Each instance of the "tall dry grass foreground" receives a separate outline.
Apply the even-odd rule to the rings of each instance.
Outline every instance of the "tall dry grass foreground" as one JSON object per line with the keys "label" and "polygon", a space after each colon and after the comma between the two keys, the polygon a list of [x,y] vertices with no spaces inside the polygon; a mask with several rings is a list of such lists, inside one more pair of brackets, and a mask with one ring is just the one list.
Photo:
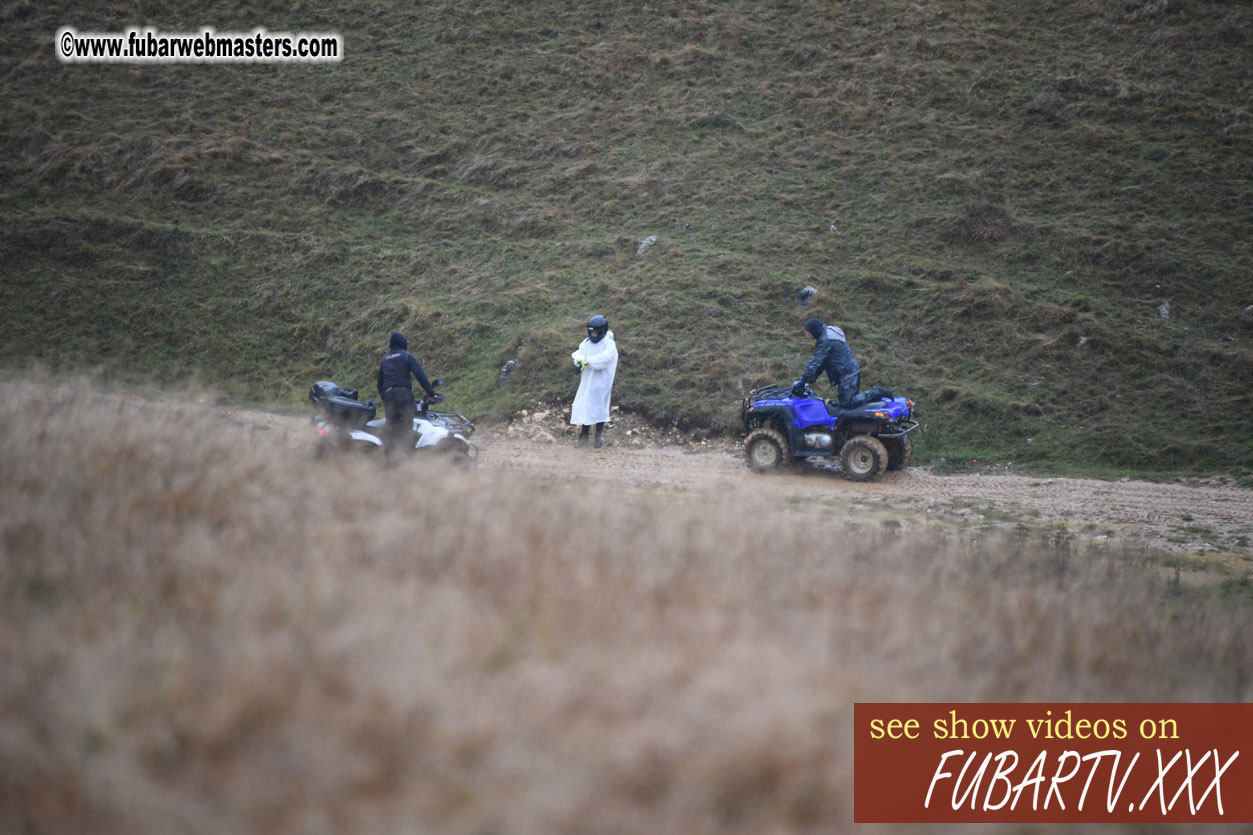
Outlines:
{"label": "tall dry grass foreground", "polygon": [[852,822],[851,707],[856,700],[1236,700],[1251,696],[1247,608],[1232,597],[1172,591],[1130,553],[1087,553],[1064,542],[983,541],[942,532],[851,534],[754,497],[747,473],[744,494],[683,497],[511,480],[485,472],[453,473],[415,461],[389,471],[363,458],[316,462],[305,448],[208,417],[191,404],[151,406],[78,387],[51,391],[13,382],[0,388],[0,825],[5,832],[754,832],[846,829]]}

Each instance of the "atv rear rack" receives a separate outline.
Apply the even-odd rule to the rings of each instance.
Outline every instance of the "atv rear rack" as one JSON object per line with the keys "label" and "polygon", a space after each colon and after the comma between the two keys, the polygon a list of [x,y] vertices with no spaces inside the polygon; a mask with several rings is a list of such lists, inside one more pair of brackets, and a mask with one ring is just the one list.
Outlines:
{"label": "atv rear rack", "polygon": [[881,438],[896,438],[904,436],[918,428],[921,424],[916,420],[909,419],[897,425],[903,427],[900,432],[890,432],[880,431],[875,434]]}

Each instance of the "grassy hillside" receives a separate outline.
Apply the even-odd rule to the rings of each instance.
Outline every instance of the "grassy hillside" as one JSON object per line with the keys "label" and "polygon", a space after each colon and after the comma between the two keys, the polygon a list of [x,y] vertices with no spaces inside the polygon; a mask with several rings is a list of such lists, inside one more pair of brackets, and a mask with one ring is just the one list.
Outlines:
{"label": "grassy hillside", "polygon": [[[1120,468],[1209,470],[1253,468],[1253,242],[1252,8],[1237,2],[852,2],[599,4],[341,3],[16,2],[0,9],[0,363],[103,366],[119,377],[164,380],[196,375],[233,397],[294,403],[318,377],[368,389],[387,333],[400,327],[458,406],[485,415],[573,394],[568,357],[590,312],[607,313],[623,350],[617,402],[654,418],[733,430],[740,396],[754,384],[794,378],[810,346],[799,325],[813,312],[844,325],[867,374],[919,400],[930,427],[921,455]],[[63,66],[53,57],[52,32],[69,23],[86,32],[146,24],[168,29],[338,31],[346,37],[347,59],[335,66]],[[813,308],[797,309],[792,297],[805,284],[821,291]],[[637,259],[634,243],[652,233],[660,243]],[[496,384],[500,366],[520,360],[507,387]]]}

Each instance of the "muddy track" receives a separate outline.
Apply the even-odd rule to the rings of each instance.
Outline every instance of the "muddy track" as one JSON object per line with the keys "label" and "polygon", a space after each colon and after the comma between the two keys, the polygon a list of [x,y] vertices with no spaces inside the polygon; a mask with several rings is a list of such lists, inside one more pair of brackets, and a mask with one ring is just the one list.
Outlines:
{"label": "muddy track", "polygon": [[[1126,479],[1114,481],[1005,474],[936,475],[924,467],[889,473],[865,485],[845,480],[836,467],[796,466],[774,476],[751,473],[737,450],[727,446],[712,446],[694,451],[675,446],[609,446],[603,449],[579,448],[547,431],[536,437],[519,437],[502,429],[488,429],[475,436],[482,450],[478,463],[480,469],[522,473],[539,478],[564,481],[582,479],[609,481],[635,490],[668,492],[684,500],[698,500],[711,491],[749,491],[827,516],[852,515],[909,520],[939,520],[968,524],[1061,526],[1084,538],[1141,545],[1186,554],[1229,555],[1237,568],[1246,569],[1253,554],[1253,491],[1235,486],[1167,484]],[[220,416],[254,431],[286,435],[296,444],[311,436],[307,419],[218,407]]]}
{"label": "muddy track", "polygon": [[609,448],[597,450],[527,439],[483,436],[482,467],[562,479],[594,478],[639,488],[698,493],[711,490],[750,490],[798,503],[815,503],[826,508],[884,512],[962,521],[1061,525],[1086,538],[1134,542],[1174,551],[1253,555],[1253,491],[1236,487],[1164,484],[1130,480],[1111,481],[998,474],[937,475],[922,467],[889,473],[866,485],[845,480],[836,467],[799,466],[773,476],[752,473],[735,450],[686,451],[676,448]]}

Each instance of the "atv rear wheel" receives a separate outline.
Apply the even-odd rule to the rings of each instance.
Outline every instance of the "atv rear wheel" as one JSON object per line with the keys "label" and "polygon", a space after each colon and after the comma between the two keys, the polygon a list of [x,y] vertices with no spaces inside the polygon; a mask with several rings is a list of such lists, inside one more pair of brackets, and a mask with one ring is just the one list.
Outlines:
{"label": "atv rear wheel", "polygon": [[908,434],[897,438],[880,438],[888,454],[887,470],[891,471],[905,468],[911,462],[913,443]]}
{"label": "atv rear wheel", "polygon": [[781,468],[788,460],[789,452],[787,440],[777,431],[769,428],[758,428],[749,433],[744,442],[745,455],[749,466],[760,473]]}
{"label": "atv rear wheel", "polygon": [[881,441],[871,435],[857,435],[847,441],[841,450],[840,455],[842,467],[847,477],[854,481],[861,482],[869,481],[885,470],[888,462],[888,452]]}

